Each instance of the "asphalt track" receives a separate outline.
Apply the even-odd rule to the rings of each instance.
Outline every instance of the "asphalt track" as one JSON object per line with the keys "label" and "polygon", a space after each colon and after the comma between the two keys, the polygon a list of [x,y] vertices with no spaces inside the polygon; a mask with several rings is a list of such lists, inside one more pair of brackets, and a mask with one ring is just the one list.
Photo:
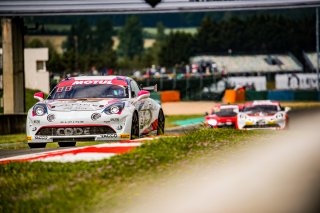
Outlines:
{"label": "asphalt track", "polygon": [[[53,151],[66,150],[74,148],[75,147],[65,147],[63,148],[45,148],[31,149],[27,148],[21,149],[1,149],[0,152],[0,159],[11,157],[24,155],[29,154],[42,153],[50,151]],[[309,109],[299,109],[293,110],[289,112],[290,120],[290,124],[294,124],[294,122],[300,118],[308,115],[314,113],[320,112],[320,108],[311,108]],[[196,130],[199,126],[200,125],[186,125],[188,126],[184,126],[167,129],[165,130],[165,134],[170,134],[168,135],[177,134],[184,134],[190,131]]]}

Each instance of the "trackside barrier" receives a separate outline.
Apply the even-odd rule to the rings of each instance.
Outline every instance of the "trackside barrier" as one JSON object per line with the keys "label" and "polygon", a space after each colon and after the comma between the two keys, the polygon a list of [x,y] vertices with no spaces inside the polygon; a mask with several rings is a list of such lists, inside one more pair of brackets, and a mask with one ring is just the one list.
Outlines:
{"label": "trackside barrier", "polygon": [[237,92],[236,90],[225,90],[225,93],[223,99],[223,103],[235,103],[237,99],[236,100]]}
{"label": "trackside barrier", "polygon": [[244,102],[245,100],[245,90],[244,89],[240,89],[236,91],[236,102]]}
{"label": "trackside barrier", "polygon": [[181,100],[180,97],[180,92],[178,91],[173,90],[171,91],[162,91],[160,92],[161,100],[162,103],[167,102],[177,102]]}
{"label": "trackside barrier", "polygon": [[245,98],[247,101],[260,100],[266,100],[268,95],[268,91],[257,91],[247,90],[245,93]]}
{"label": "trackside barrier", "polygon": [[316,91],[294,91],[294,100],[299,101],[311,101],[309,100],[317,101],[319,100],[318,95],[319,97],[319,93]]}
{"label": "trackside barrier", "polygon": [[260,92],[254,91],[246,91],[245,97],[246,101],[259,100],[264,100],[271,99],[269,100],[288,101],[320,101],[320,93],[316,91],[305,91],[301,90],[297,91],[293,91],[287,90],[289,91],[264,91]]}
{"label": "trackside barrier", "polygon": [[26,131],[26,121],[27,115],[25,114],[6,114],[4,115],[0,115],[0,135],[11,134],[18,133],[22,133]]}
{"label": "trackside barrier", "polygon": [[286,101],[294,101],[294,92],[292,91],[269,91],[268,94],[267,99],[271,100]]}

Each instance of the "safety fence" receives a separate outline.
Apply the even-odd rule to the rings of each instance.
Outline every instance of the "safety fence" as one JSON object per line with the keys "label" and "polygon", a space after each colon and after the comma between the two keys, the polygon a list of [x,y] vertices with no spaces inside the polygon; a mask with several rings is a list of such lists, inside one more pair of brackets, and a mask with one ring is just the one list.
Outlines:
{"label": "safety fence", "polygon": [[211,87],[212,84],[217,82],[221,80],[221,76],[211,75],[207,76],[203,75],[204,76],[192,76],[185,78],[174,78],[170,79],[166,78],[149,78],[141,80],[137,80],[138,84],[144,86],[149,86],[157,84],[158,90],[161,91],[179,91],[181,100],[221,100],[221,94],[217,94],[210,92],[203,92],[204,87]]}

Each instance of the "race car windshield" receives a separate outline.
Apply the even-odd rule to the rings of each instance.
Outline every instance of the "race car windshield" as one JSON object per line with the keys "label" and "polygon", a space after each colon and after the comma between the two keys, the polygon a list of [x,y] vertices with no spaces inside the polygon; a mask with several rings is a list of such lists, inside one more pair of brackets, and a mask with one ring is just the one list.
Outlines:
{"label": "race car windshield", "polygon": [[101,85],[75,85],[71,86],[59,87],[54,88],[54,89],[48,97],[49,101],[51,99],[74,99],[101,98],[128,98],[128,88],[126,87],[116,85],[108,84],[105,84]]}
{"label": "race car windshield", "polygon": [[253,113],[260,112],[273,113],[278,111],[278,107],[275,105],[257,105],[253,106],[249,106],[244,108],[244,112]]}
{"label": "race car windshield", "polygon": [[233,117],[237,115],[237,112],[234,111],[237,109],[229,108],[227,109],[222,109],[219,111],[215,112],[215,114],[219,117]]}

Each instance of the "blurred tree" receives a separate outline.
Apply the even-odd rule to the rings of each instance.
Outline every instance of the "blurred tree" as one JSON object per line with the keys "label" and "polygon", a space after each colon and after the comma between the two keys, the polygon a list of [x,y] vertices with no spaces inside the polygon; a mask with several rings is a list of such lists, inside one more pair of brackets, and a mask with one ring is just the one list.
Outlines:
{"label": "blurred tree", "polygon": [[28,44],[27,42],[27,47],[30,48],[40,48],[45,46],[40,40],[35,38],[36,39],[32,39]]}
{"label": "blurred tree", "polygon": [[116,66],[117,58],[116,53],[113,49],[113,41],[112,37],[114,33],[113,25],[112,24],[109,20],[104,18],[105,19],[100,19],[97,23],[95,32],[93,38],[93,45],[95,49],[94,52],[94,59],[96,59],[96,61],[92,61],[91,63],[96,65],[96,67],[104,73],[106,73],[108,69],[112,68],[113,70]]}
{"label": "blurred tree", "polygon": [[130,58],[128,59],[133,59],[136,55],[138,56],[142,54],[143,50],[143,39],[142,26],[139,20],[136,16],[130,16],[126,21],[126,23],[120,31],[119,34],[119,38],[120,42],[118,50],[120,55],[123,56]]}
{"label": "blurred tree", "polygon": [[78,65],[77,60],[78,62],[77,55],[77,46],[78,44],[77,39],[75,34],[75,30],[74,26],[72,26],[66,40],[62,45],[64,51],[62,60],[65,68],[66,73],[67,72],[71,72],[76,70],[77,68],[78,70]]}
{"label": "blurred tree", "polygon": [[205,17],[203,21],[198,29],[198,32],[196,36],[196,44],[197,50],[195,50],[199,53],[208,53],[221,49],[220,44],[221,46],[221,42],[219,39],[219,35],[221,30],[220,25],[213,21],[208,17]]}
{"label": "blurred tree", "polygon": [[159,54],[159,61],[162,66],[166,66],[169,67],[173,66],[178,63],[183,63],[181,62],[187,63],[189,62],[189,58],[195,53],[194,46],[194,39],[192,35],[187,33],[177,31],[177,32],[172,33],[172,31],[168,36],[163,45]]}
{"label": "blurred tree", "polygon": [[75,33],[78,45],[78,51],[80,55],[85,54],[90,54],[93,47],[93,43],[91,26],[89,24],[84,18],[79,19],[74,26],[74,33]]}

